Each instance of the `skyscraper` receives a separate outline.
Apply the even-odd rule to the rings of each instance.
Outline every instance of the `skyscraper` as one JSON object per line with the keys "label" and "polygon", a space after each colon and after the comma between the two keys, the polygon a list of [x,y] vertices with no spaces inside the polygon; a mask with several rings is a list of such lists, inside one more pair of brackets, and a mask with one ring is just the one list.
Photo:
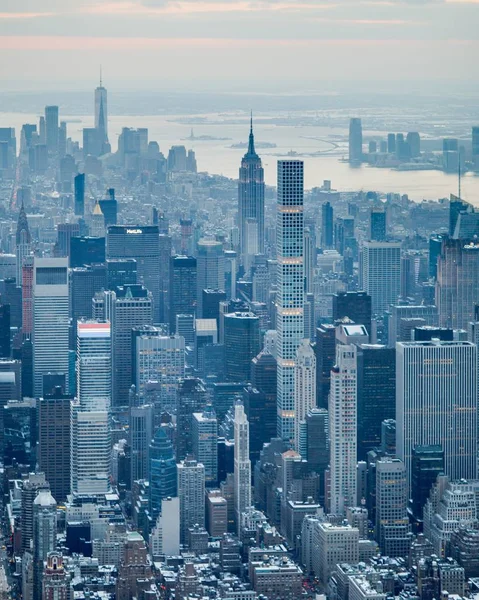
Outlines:
{"label": "skyscraper", "polygon": [[349,128],[349,163],[357,163],[362,161],[362,145],[363,141],[362,130],[362,124],[360,118],[351,118]]}
{"label": "skyscraper", "polygon": [[63,394],[59,387],[53,393],[37,400],[38,422],[38,439],[37,458],[40,470],[44,472],[47,480],[50,484],[52,493],[59,502],[64,502],[70,491],[71,447],[70,424],[70,406],[74,396]]}
{"label": "skyscraper", "polygon": [[360,288],[370,295],[372,300],[372,314],[383,314],[391,305],[396,303],[400,295],[401,273],[401,244],[397,242],[381,242],[365,241],[361,249],[360,260]]}
{"label": "skyscraper", "polygon": [[83,410],[109,411],[111,404],[111,391],[112,381],[111,374],[112,370],[111,366],[112,362],[111,329],[110,323],[92,320],[80,320],[77,324],[77,396]]}
{"label": "skyscraper", "polygon": [[321,245],[322,249],[333,249],[334,240],[333,236],[334,228],[333,224],[334,220],[333,215],[333,209],[329,201],[322,204],[322,220],[321,241]]}
{"label": "skyscraper", "polygon": [[22,273],[24,258],[31,254],[31,235],[29,230],[27,216],[22,202],[18,218],[15,241],[16,245],[16,286],[23,286]]}
{"label": "skyscraper", "polygon": [[203,411],[193,413],[192,418],[192,430],[193,452],[196,459],[205,466],[205,482],[207,486],[213,486],[217,483],[218,477],[218,424],[214,410],[211,405],[207,405]]}
{"label": "skyscraper", "polygon": [[333,322],[343,319],[347,317],[356,324],[360,325],[364,325],[369,335],[371,336],[371,320],[372,316],[371,301],[371,297],[364,291],[356,292],[339,292],[333,295]]}
{"label": "skyscraper", "polygon": [[472,129],[472,159],[474,170],[479,171],[479,126],[474,126]]}
{"label": "skyscraper", "polygon": [[245,382],[250,380],[251,376],[251,361],[260,352],[260,343],[259,318],[250,312],[237,312],[224,315],[224,338],[226,358],[226,376],[229,381]]}
{"label": "skyscraper", "polygon": [[296,362],[294,372],[295,396],[295,412],[294,443],[296,451],[303,456],[307,451],[306,444],[306,440],[301,440],[301,424],[305,422],[308,412],[316,406],[316,360],[314,352],[308,339],[304,339],[298,347],[296,355]]}
{"label": "skyscraper", "polygon": [[244,156],[239,171],[238,196],[238,220],[240,244],[240,250],[243,264],[248,263],[248,256],[264,253],[264,172],[261,161],[255,150],[252,117],[251,119],[248,150]]}
{"label": "skyscraper", "polygon": [[178,496],[180,500],[180,540],[182,544],[187,544],[188,529],[196,524],[203,528],[205,524],[205,470],[203,465],[194,460],[191,456],[177,464],[178,480]]}
{"label": "skyscraper", "polygon": [[316,329],[316,341],[314,350],[316,355],[316,370],[317,374],[316,378],[317,386],[317,406],[323,408],[327,409],[330,388],[331,374],[331,370],[334,365],[336,358],[336,328],[330,324],[324,324]]}
{"label": "skyscraper", "polygon": [[366,460],[367,452],[380,445],[381,439],[381,423],[386,420],[395,418],[396,363],[395,349],[376,344],[359,344],[357,352],[358,395],[357,404],[357,422],[358,460]]}
{"label": "skyscraper", "polygon": [[196,296],[197,304],[196,316],[203,319],[202,296],[203,289],[217,289],[224,290],[225,286],[225,261],[222,243],[218,241],[204,238],[198,241],[197,248],[197,298]]}
{"label": "skyscraper", "polygon": [[474,241],[470,243],[465,240],[457,239],[445,239],[442,243],[441,250],[437,264],[436,297],[436,304],[438,308],[440,326],[455,329],[467,329],[468,323],[474,320],[474,306],[479,300],[479,245]]}
{"label": "skyscraper", "polygon": [[95,128],[99,131],[99,136],[103,145],[108,144],[108,114],[107,91],[102,82],[102,78],[100,74],[100,84],[95,90]]}
{"label": "skyscraper", "polygon": [[304,336],[303,307],[304,307],[303,234],[304,162],[297,160],[280,160],[278,164],[277,223],[277,259],[278,263],[277,286],[277,340],[276,344],[278,369],[277,367],[278,436],[286,440],[294,438],[294,371],[297,348]]}
{"label": "skyscraper", "polygon": [[67,383],[69,379],[69,297],[68,274],[68,258],[35,258],[34,262],[33,287],[33,357],[34,393],[37,398],[43,396],[43,375],[49,372],[65,374]]}
{"label": "skyscraper", "polygon": [[235,512],[237,531],[239,536],[241,529],[241,516],[243,512],[250,507],[252,503],[251,496],[251,463],[249,457],[249,424],[242,403],[238,400],[235,405],[234,430],[234,496]]}
{"label": "skyscraper", "polygon": [[405,464],[397,458],[386,457],[376,462],[376,535],[382,554],[386,556],[397,557],[405,556],[409,550],[411,540],[410,527],[407,512],[407,482]]}
{"label": "skyscraper", "polygon": [[48,490],[40,491],[33,502],[33,559],[34,579],[33,594],[34,600],[38,600],[42,598],[42,585],[44,565],[49,553],[55,550],[56,546],[57,523],[56,518],[57,505],[56,501]]}
{"label": "skyscraper", "polygon": [[196,311],[197,295],[197,262],[196,258],[189,256],[176,256],[171,257],[170,276],[169,299],[169,319],[170,333],[176,332],[176,316],[180,314],[189,314],[194,315]]}
{"label": "skyscraper", "polygon": [[107,258],[134,258],[137,262],[137,272],[138,282],[144,285],[152,294],[154,305],[154,321],[158,323],[160,308],[160,271],[159,267],[160,257],[159,232],[158,226],[118,226],[109,226],[107,237]]}
{"label": "skyscraper", "polygon": [[46,143],[47,149],[49,153],[54,153],[58,152],[59,134],[59,111],[58,106],[45,106],[45,121]]}
{"label": "skyscraper", "polygon": [[117,287],[115,291],[107,291],[96,295],[93,301],[93,315],[95,319],[104,320],[110,320],[112,327],[112,361],[113,403],[115,407],[128,405],[129,391],[133,380],[132,375],[132,329],[137,326],[151,325],[153,321],[152,310],[152,301],[151,294],[141,284],[122,287]]}
{"label": "skyscraper", "polygon": [[372,207],[370,214],[370,241],[386,241],[386,212],[385,208],[381,207]]}
{"label": "skyscraper", "polygon": [[477,475],[477,347],[469,342],[445,342],[433,340],[425,342],[398,342],[396,346],[396,417],[397,455],[406,465],[409,493],[411,489],[412,450],[415,446],[440,444],[444,451],[445,474],[453,480],[463,479],[475,479]]}
{"label": "skyscraper", "polygon": [[77,402],[71,404],[71,491],[75,494],[106,494],[110,488],[110,477],[111,431],[110,422],[111,390],[111,327],[109,322],[91,321],[79,321],[77,325]]}
{"label": "skyscraper", "polygon": [[357,390],[357,350],[355,345],[341,345],[337,346],[336,363],[331,372],[331,386],[329,400],[330,462],[331,514],[340,516],[345,514],[346,509],[357,504],[356,492],[357,484],[356,420]]}
{"label": "skyscraper", "polygon": [[430,495],[431,489],[436,482],[438,475],[444,472],[444,453],[441,445],[430,445],[426,446],[418,445],[412,449],[411,474],[411,496],[410,509],[414,520],[419,531],[422,531],[423,509]]}
{"label": "skyscraper", "polygon": [[173,336],[163,336],[159,328],[148,326],[135,328],[133,332],[134,345],[132,349],[134,362],[132,370],[133,381],[136,387],[136,391],[140,398],[144,398],[147,382],[158,382],[161,386],[161,399],[162,405],[171,407],[175,406],[178,386],[185,375],[185,341],[183,337],[177,335]]}
{"label": "skyscraper", "polygon": [[159,427],[156,432],[150,444],[149,454],[150,462],[150,475],[149,473],[150,485],[149,489],[150,495],[149,501],[152,520],[154,523],[161,511],[162,500],[169,497],[175,497],[177,494],[177,471],[173,448],[171,441],[167,435],[164,427]]}
{"label": "skyscraper", "polygon": [[84,216],[85,192],[85,173],[78,173],[74,178],[74,211],[75,215],[80,216]]}

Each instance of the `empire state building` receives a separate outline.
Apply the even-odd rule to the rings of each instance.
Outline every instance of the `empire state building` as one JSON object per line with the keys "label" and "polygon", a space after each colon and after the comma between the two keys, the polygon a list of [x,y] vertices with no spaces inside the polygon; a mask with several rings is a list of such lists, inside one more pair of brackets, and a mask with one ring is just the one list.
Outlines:
{"label": "empire state building", "polygon": [[238,199],[238,216],[240,251],[243,265],[247,272],[255,254],[264,253],[264,196],[265,192],[264,177],[264,171],[261,160],[255,150],[252,117],[251,122],[248,149],[242,160],[239,172]]}

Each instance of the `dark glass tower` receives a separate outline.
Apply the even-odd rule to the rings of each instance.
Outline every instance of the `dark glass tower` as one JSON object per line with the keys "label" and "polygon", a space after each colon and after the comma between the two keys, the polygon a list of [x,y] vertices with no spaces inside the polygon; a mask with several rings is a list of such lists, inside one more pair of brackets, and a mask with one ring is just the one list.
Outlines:
{"label": "dark glass tower", "polygon": [[355,323],[364,325],[371,336],[371,317],[372,319],[371,297],[364,291],[358,292],[339,292],[333,296],[333,321],[337,321],[346,317],[350,319]]}
{"label": "dark glass tower", "polygon": [[422,531],[423,509],[429,496],[431,488],[436,481],[438,475],[444,472],[444,451],[440,445],[427,445],[425,446],[417,446],[412,450],[411,477],[412,484],[410,508],[416,528],[417,532]]}
{"label": "dark glass tower", "polygon": [[396,364],[395,349],[379,345],[359,344],[358,348],[357,361],[358,385],[357,414],[357,434],[358,460],[366,460],[368,451],[381,445],[381,426],[383,421],[389,419],[395,419],[396,377]]}
{"label": "dark glass tower", "polygon": [[169,317],[170,333],[176,332],[176,316],[180,314],[188,315],[194,315],[196,311],[197,297],[197,261],[195,257],[179,256],[171,257],[171,263],[169,272],[170,276],[169,297],[169,309],[170,313]]}
{"label": "dark glass tower", "polygon": [[154,524],[161,511],[161,500],[168,497],[175,497],[177,494],[177,476],[176,463],[171,442],[166,433],[163,427],[160,426],[151,442],[149,451],[150,457],[150,510],[153,522]]}
{"label": "dark glass tower", "polygon": [[[239,171],[238,200],[238,217],[240,249],[242,258],[249,253],[251,249],[256,248],[255,254],[264,252],[264,196],[265,192],[264,173],[261,160],[255,151],[252,118],[251,119],[248,150],[244,156]],[[257,238],[256,244],[251,239],[251,235]],[[251,231],[253,222],[256,236]]]}
{"label": "dark glass tower", "polygon": [[335,363],[336,345],[336,330],[334,326],[329,324],[324,324],[316,329],[316,341],[314,349],[315,350],[317,375],[316,380],[317,404],[319,408],[328,408],[328,399],[330,387],[331,374],[331,370]]}
{"label": "dark glass tower", "polygon": [[260,349],[259,318],[250,312],[237,312],[231,314],[225,315],[224,320],[225,345],[226,361],[226,376],[229,381],[245,382],[250,380],[251,376],[251,361],[258,353]]}
{"label": "dark glass tower", "polygon": [[80,216],[84,216],[85,190],[85,173],[80,173],[75,176],[74,181],[74,211],[75,215]]}

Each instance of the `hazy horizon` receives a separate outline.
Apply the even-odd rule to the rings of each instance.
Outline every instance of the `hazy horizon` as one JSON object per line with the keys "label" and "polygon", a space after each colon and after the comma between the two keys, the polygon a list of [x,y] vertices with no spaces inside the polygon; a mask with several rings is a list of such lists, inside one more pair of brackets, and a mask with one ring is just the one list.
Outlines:
{"label": "hazy horizon", "polygon": [[478,88],[470,81],[477,70],[479,15],[479,0],[112,0],[44,0],[39,8],[39,0],[0,0],[0,47],[9,57],[0,66],[3,90],[62,88],[79,89],[98,82],[100,63],[103,67],[105,83],[120,89],[225,89],[247,87],[250,92],[278,86],[285,90],[292,86],[332,89],[361,82],[363,87],[377,82],[382,89],[393,83],[423,89],[454,85]]}

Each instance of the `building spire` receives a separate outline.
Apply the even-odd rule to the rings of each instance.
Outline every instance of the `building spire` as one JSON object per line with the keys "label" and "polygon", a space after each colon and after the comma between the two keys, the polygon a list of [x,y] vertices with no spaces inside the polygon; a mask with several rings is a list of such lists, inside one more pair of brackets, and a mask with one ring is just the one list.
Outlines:
{"label": "building spire", "polygon": [[100,63],[100,84],[99,86],[100,88],[103,87],[102,84],[102,66]]}
{"label": "building spire", "polygon": [[253,114],[251,110],[250,123],[250,131],[249,138],[248,151],[248,155],[256,155],[254,143],[253,122]]}

